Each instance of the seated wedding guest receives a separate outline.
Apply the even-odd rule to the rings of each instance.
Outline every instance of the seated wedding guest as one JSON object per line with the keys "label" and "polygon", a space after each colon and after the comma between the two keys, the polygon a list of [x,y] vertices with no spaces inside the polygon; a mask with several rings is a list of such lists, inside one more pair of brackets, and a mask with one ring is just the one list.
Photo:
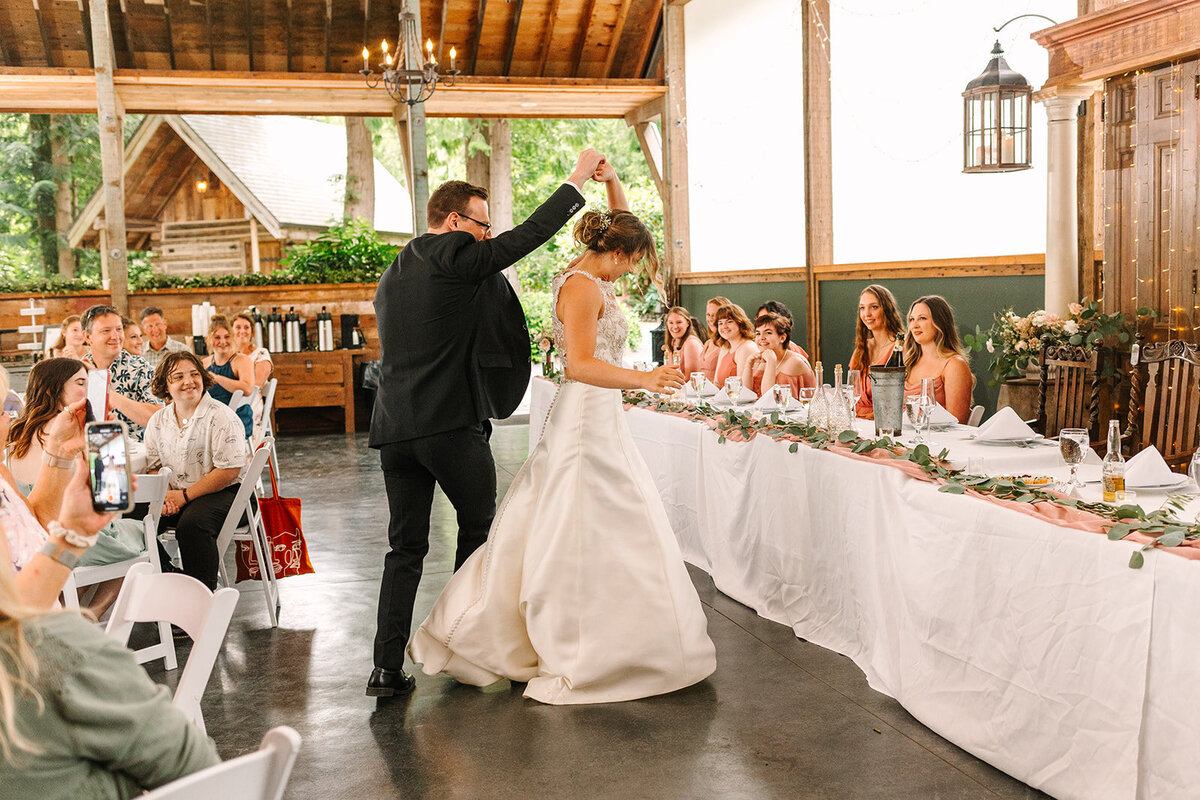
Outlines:
{"label": "seated wedding guest", "polygon": [[[781,302],[777,301],[768,301],[759,307],[754,318],[756,319],[764,313],[771,313],[778,314],[786,318],[791,326],[794,328],[795,324],[794,318],[789,308]],[[808,361],[808,353],[795,341],[791,340],[788,346],[789,349],[802,355]]]}
{"label": "seated wedding guest", "polygon": [[90,352],[83,360],[89,369],[107,369],[110,374],[108,406],[114,417],[126,423],[132,440],[142,441],[147,420],[162,406],[150,391],[152,370],[142,357],[130,354],[123,349],[124,327],[121,316],[113,306],[97,305],[89,308],[83,314],[82,321]]}
{"label": "seated wedding guest", "polygon": [[154,375],[153,389],[156,395],[170,402],[151,417],[146,430],[147,472],[153,473],[166,466],[173,472],[163,509],[162,527],[174,527],[184,573],[196,578],[211,589],[216,589],[219,561],[215,539],[235,496],[249,455],[243,422],[229,407],[213,398],[207,391],[213,384],[213,376],[204,367],[199,357],[190,352],[173,352],[164,357]]}
{"label": "seated wedding guest", "polygon": [[50,348],[51,357],[61,357],[81,359],[85,356],[88,350],[80,315],[73,314],[63,319],[60,325],[59,337],[55,344]]}
{"label": "seated wedding guest", "polygon": [[[46,444],[49,427],[63,410],[86,398],[86,368],[82,362],[73,359],[55,358],[36,363],[29,375],[24,412],[10,426],[7,443],[7,462],[17,489],[27,497],[35,485],[47,456]],[[102,528],[97,541],[80,560],[80,566],[112,564],[136,557],[143,552],[145,543],[143,523],[139,520],[120,518]],[[118,578],[98,584],[90,604],[92,612],[99,615],[116,599],[122,580]]]}
{"label": "seated wedding guest", "polygon": [[665,357],[665,364],[675,366],[687,377],[693,372],[702,372],[704,367],[702,353],[703,349],[697,323],[685,308],[677,306],[669,309],[665,317],[666,339],[663,349]]}
{"label": "seated wedding guest", "polygon": [[715,381],[717,362],[722,351],[721,344],[722,340],[716,330],[715,315],[718,308],[724,305],[730,305],[732,301],[722,296],[717,296],[709,300],[706,305],[705,321],[706,323],[703,335],[702,362],[702,370],[709,381]]}
{"label": "seated wedding guest", "polygon": [[[234,392],[240,390],[247,398],[254,389],[254,371],[249,357],[235,351],[231,327],[224,316],[217,315],[211,319],[207,339],[212,354],[205,357],[202,362],[212,377],[212,384],[208,391],[209,395],[228,406]],[[247,438],[252,437],[254,421],[252,406],[248,403],[243,403],[234,411],[243,424]]]}
{"label": "seated wedding guest", "polygon": [[124,332],[124,341],[123,348],[128,352],[133,355],[141,356],[143,349],[143,334],[137,322],[127,318],[123,318]]}
{"label": "seated wedding guest", "polygon": [[763,391],[774,385],[786,385],[791,387],[793,397],[798,397],[802,386],[815,387],[815,375],[807,359],[788,347],[792,324],[784,315],[767,312],[758,316],[755,321],[758,353],[752,360],[751,368],[752,380],[751,387],[755,393],[761,396]]}
{"label": "seated wedding guest", "polygon": [[736,376],[740,378],[743,386],[749,387],[751,383],[751,362],[757,351],[753,338],[755,334],[753,326],[742,308],[733,302],[718,308],[715,315],[715,322],[722,350],[717,366],[714,381],[719,388],[729,376]]}
{"label": "seated wedding guest", "polygon": [[253,319],[245,313],[235,315],[232,322],[235,351],[248,357],[253,367],[253,381],[260,391],[254,394],[251,403],[255,429],[256,440],[261,432],[265,385],[272,375],[273,363],[270,352],[264,347],[255,346]]}
{"label": "seated wedding guest", "polygon": [[214,744],[173,705],[170,690],[151,681],[130,650],[77,612],[48,612],[74,561],[85,550],[87,539],[112,516],[94,513],[84,468],[79,470],[67,489],[60,522],[34,565],[14,575],[4,538],[0,535],[0,784],[2,797],[59,800],[86,798],[125,800],[220,762]]}
{"label": "seated wedding guest", "polygon": [[907,371],[905,387],[906,396],[920,393],[923,378],[934,378],[935,399],[962,423],[966,422],[970,414],[972,394],[975,380],[970,368],[966,350],[961,340],[951,307],[943,297],[931,295],[917,299],[910,308],[907,321],[908,331],[904,345],[904,358]]}
{"label": "seated wedding guest", "polygon": [[169,338],[167,321],[161,309],[156,307],[147,307],[141,313],[141,327],[145,337],[142,355],[153,371],[164,356],[170,352],[191,351],[188,346],[176,340]]}
{"label": "seated wedding guest", "polygon": [[871,366],[883,366],[891,356],[897,335],[904,333],[904,326],[895,297],[890,290],[880,285],[873,284],[866,287],[860,294],[855,336],[855,347],[849,363],[849,370],[859,370],[858,387],[859,400],[856,409],[857,416],[873,420],[873,406],[869,373]]}

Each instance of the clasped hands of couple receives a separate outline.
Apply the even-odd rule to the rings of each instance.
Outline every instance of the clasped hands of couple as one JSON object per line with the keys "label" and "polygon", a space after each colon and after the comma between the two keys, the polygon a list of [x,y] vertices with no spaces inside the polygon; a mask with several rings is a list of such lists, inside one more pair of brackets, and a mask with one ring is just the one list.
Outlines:
{"label": "clasped hands of couple", "polygon": [[[581,186],[588,178],[602,184],[618,179],[615,171],[604,155],[588,147],[580,154],[576,167],[569,180],[577,186]],[[684,385],[685,378],[679,369],[670,365],[664,365],[647,372],[637,372],[641,377],[639,388],[652,393],[666,393],[673,392]],[[579,256],[568,265],[568,270],[575,266],[583,256]]]}

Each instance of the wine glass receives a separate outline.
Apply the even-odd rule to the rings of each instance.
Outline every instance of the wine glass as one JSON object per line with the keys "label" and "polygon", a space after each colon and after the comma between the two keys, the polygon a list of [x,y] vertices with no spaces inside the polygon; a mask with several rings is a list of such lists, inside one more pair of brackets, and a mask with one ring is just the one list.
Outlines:
{"label": "wine glass", "polygon": [[909,421],[913,426],[916,433],[912,445],[927,444],[921,432],[928,422],[930,409],[930,399],[923,394],[906,396],[905,401],[905,407]]}
{"label": "wine glass", "polygon": [[1083,461],[1089,446],[1089,434],[1086,429],[1074,428],[1064,428],[1059,432],[1060,453],[1065,463],[1070,466],[1070,477],[1066,486],[1073,488],[1078,488],[1084,486],[1077,476],[1078,465]]}
{"label": "wine glass", "polygon": [[801,386],[798,391],[798,401],[804,414],[804,420],[807,425],[809,422],[809,410],[812,402],[815,397],[817,389],[813,386]]}
{"label": "wine glass", "polygon": [[742,388],[742,382],[739,376],[731,376],[725,379],[724,387],[731,403],[735,404],[739,404]]}

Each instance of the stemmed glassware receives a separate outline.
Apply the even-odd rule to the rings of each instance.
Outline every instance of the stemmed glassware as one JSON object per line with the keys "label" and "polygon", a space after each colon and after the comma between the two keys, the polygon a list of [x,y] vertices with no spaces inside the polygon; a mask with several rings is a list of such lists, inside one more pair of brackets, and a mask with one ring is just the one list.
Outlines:
{"label": "stemmed glassware", "polygon": [[805,424],[810,424],[809,412],[813,401],[816,395],[817,389],[811,386],[803,386],[799,388],[797,399],[804,414],[804,418]]}
{"label": "stemmed glassware", "polygon": [[849,414],[851,425],[857,417],[857,406],[861,396],[862,387],[859,381],[861,373],[859,369],[849,369],[847,376],[847,381],[844,389],[850,410]]}
{"label": "stemmed glassware", "polygon": [[1070,468],[1070,476],[1066,486],[1070,488],[1080,488],[1084,484],[1077,478],[1077,469],[1084,459],[1089,446],[1089,434],[1086,429],[1074,428],[1064,428],[1059,432],[1060,454],[1064,461]]}
{"label": "stemmed glassware", "polygon": [[924,394],[908,395],[905,399],[905,408],[909,421],[915,429],[915,436],[912,441],[913,445],[928,444],[922,434],[922,430],[928,423],[931,405],[928,397]]}

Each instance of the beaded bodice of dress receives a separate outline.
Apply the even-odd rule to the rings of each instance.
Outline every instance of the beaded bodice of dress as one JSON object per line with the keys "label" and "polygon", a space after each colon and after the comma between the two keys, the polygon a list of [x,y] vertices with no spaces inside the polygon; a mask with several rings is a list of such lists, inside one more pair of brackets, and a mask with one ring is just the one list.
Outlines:
{"label": "beaded bodice of dress", "polygon": [[617,302],[613,283],[602,280],[582,270],[570,270],[556,275],[552,282],[552,335],[555,348],[562,355],[564,366],[566,361],[565,332],[557,313],[557,304],[560,290],[566,279],[572,275],[579,274],[591,279],[600,288],[603,298],[603,312],[598,321],[594,357],[613,365],[621,366],[628,333],[626,320]]}

